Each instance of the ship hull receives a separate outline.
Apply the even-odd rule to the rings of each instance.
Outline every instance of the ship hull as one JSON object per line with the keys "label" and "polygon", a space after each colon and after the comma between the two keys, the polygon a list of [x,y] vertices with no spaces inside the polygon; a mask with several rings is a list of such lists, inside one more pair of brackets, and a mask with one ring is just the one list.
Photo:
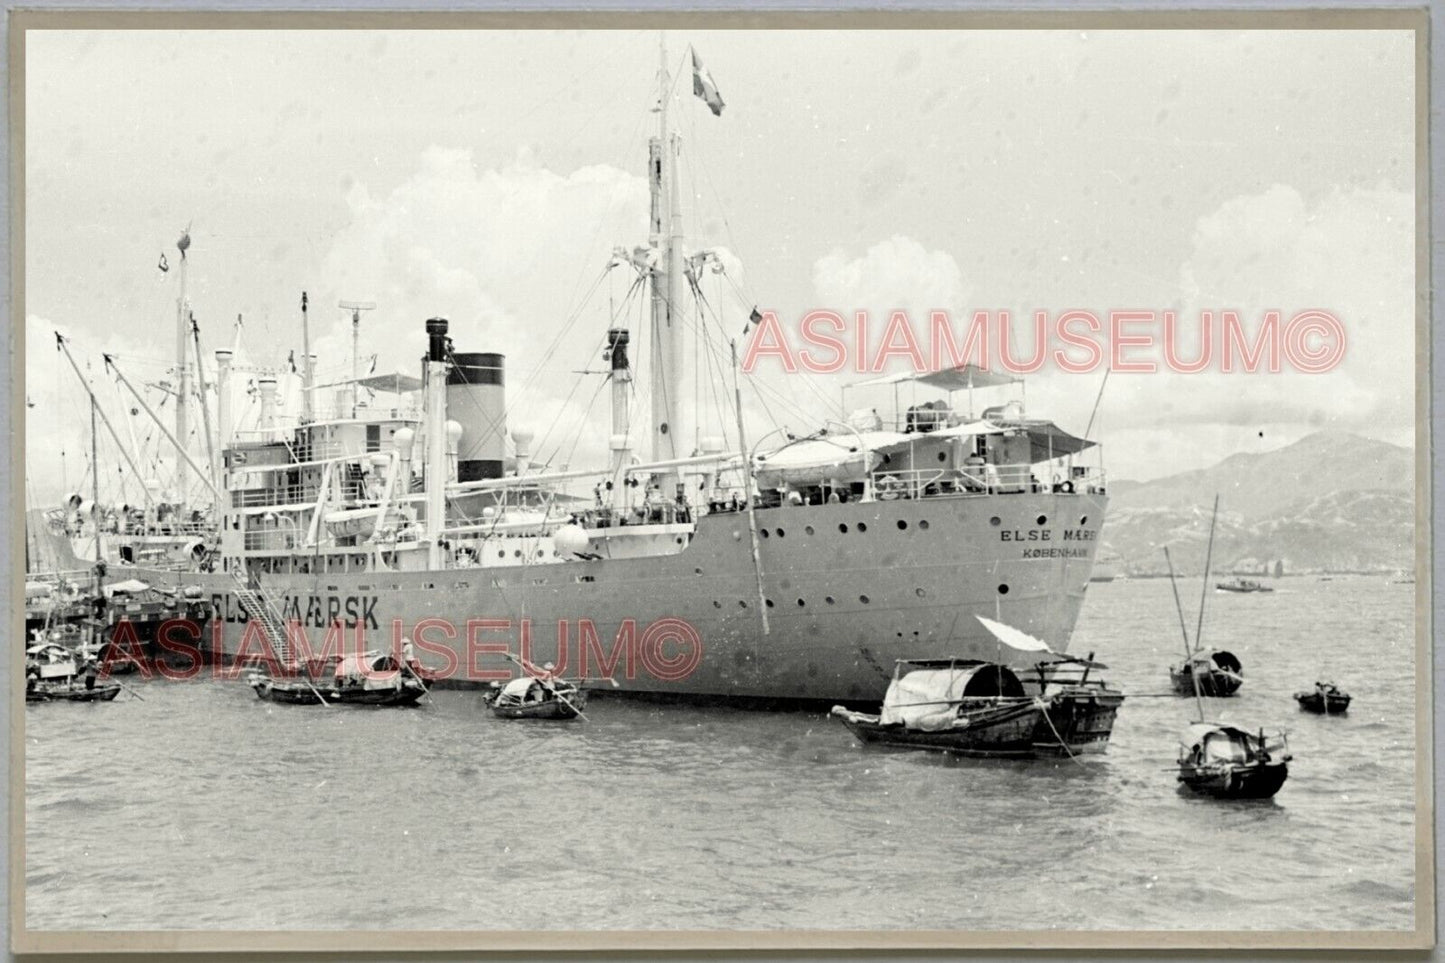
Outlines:
{"label": "ship hull", "polygon": [[[447,685],[482,686],[514,675],[504,649],[571,676],[615,679],[617,692],[701,700],[719,699],[878,703],[899,658],[961,657],[1029,666],[1029,655],[1002,648],[973,616],[995,617],[1065,651],[1089,580],[1107,501],[1103,494],[1028,493],[782,507],[756,511],[763,591],[760,599],[747,513],[718,513],[702,517],[689,544],[673,555],[409,572],[375,571],[260,575],[261,590],[300,631],[312,652],[321,652],[335,623],[349,627],[344,642],[350,651],[415,643],[417,657]],[[215,606],[216,624],[194,644],[208,657],[243,660],[264,654],[261,626],[249,627],[230,575],[155,571],[135,574],[163,585],[199,585]]]}

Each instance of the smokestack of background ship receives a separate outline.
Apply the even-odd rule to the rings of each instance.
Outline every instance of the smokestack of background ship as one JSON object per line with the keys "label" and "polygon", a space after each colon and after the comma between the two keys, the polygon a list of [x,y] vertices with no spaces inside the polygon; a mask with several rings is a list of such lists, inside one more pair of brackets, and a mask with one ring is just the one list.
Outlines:
{"label": "smokestack of background ship", "polygon": [[447,379],[446,398],[449,417],[462,426],[463,433],[458,453],[458,480],[462,482],[501,478],[504,473],[505,439],[507,434],[504,382],[505,355],[495,353],[452,353],[452,364]]}
{"label": "smokestack of background ship", "polygon": [[450,353],[449,322],[442,318],[430,318],[425,323],[428,340],[428,352],[425,367],[425,421],[426,451],[425,474],[426,510],[425,527],[429,548],[429,567],[434,570],[442,568],[442,537],[445,521],[447,470],[447,403],[448,357]]}

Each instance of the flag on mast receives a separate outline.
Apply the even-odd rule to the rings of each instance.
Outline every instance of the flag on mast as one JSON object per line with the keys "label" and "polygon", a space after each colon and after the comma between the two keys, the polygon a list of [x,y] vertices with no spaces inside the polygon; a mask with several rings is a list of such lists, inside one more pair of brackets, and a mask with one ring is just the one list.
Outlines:
{"label": "flag on mast", "polygon": [[696,96],[705,101],[712,112],[716,116],[720,116],[725,104],[708,70],[702,63],[696,52],[690,48],[693,72],[693,91]]}
{"label": "flag on mast", "polygon": [[743,332],[745,337],[754,325],[762,321],[763,317],[758,308],[754,306],[751,311]]}

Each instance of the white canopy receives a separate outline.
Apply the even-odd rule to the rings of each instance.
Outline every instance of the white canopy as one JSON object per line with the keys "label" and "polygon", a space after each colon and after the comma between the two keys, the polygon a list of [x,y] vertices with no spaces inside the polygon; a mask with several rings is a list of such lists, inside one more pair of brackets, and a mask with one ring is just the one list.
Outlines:
{"label": "white canopy", "polygon": [[502,690],[502,695],[521,700],[534,685],[538,684],[535,678],[528,676],[525,676],[508,681]]}
{"label": "white canopy", "polygon": [[913,671],[892,682],[885,696],[879,721],[884,725],[899,724],[912,728],[933,731],[949,728],[957,714],[958,703],[974,669],[927,669]]}

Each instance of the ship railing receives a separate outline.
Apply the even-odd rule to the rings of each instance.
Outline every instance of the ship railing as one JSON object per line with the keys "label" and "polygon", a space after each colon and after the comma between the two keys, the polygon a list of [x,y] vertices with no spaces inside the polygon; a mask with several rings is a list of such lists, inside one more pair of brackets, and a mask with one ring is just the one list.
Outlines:
{"label": "ship railing", "polygon": [[[320,486],[313,484],[275,487],[249,490],[237,490],[232,492],[232,506],[238,508],[261,507],[283,507],[287,506],[312,507],[320,494]],[[334,500],[343,502],[364,501],[371,497],[364,484],[353,482],[343,482],[338,486]]]}
{"label": "ship railing", "polygon": [[872,489],[879,500],[926,498],[930,497],[1034,493],[1053,493],[1068,494],[1101,491],[1104,485],[1103,470],[1078,467],[1049,474],[1047,465],[999,465],[969,466],[953,469],[879,470],[871,474]]}
{"label": "ship railing", "polygon": [[132,536],[204,536],[214,532],[214,525],[203,521],[188,521],[175,522],[161,521],[119,525],[109,531],[113,534]]}
{"label": "ship railing", "polygon": [[350,403],[342,405],[317,407],[313,414],[313,422],[344,421],[376,422],[383,421],[420,421],[422,417],[421,409],[414,406],[397,406],[375,407],[364,405],[358,405],[354,412]]}

